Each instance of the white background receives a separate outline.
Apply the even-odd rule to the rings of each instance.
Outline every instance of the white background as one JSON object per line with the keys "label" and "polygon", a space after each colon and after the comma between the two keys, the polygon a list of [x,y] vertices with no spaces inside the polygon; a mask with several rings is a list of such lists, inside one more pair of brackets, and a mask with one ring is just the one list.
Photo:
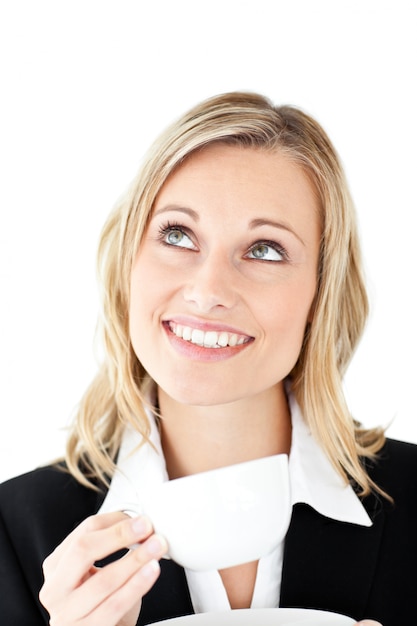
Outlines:
{"label": "white background", "polygon": [[353,414],[369,426],[394,420],[387,433],[392,436],[417,443],[417,418],[414,397],[416,382],[416,158],[417,130],[416,122],[417,6],[414,0],[208,0],[93,1],[2,0],[0,6],[1,113],[0,118],[0,281],[1,289],[0,326],[0,481],[62,454],[66,427],[78,400],[96,369],[92,345],[96,317],[95,254],[100,229],[111,207],[135,174],[146,148],[160,130],[196,102],[220,92],[241,89],[263,92],[277,103],[295,103],[313,114],[326,128],[343,159],[358,210],[372,304],[372,318],[345,382]]}

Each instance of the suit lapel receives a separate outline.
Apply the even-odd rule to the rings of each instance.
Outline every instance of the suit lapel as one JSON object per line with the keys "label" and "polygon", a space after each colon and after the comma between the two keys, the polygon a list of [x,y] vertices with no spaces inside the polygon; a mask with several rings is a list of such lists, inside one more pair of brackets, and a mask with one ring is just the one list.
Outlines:
{"label": "suit lapel", "polygon": [[301,607],[328,610],[350,615],[357,618],[363,616],[372,584],[384,522],[384,513],[380,509],[377,515],[370,509],[374,508],[375,498],[368,498],[368,503],[364,502],[373,521],[372,528],[334,521],[319,514],[310,507],[303,504],[295,505],[292,518],[285,545],[282,578],[280,607]]}

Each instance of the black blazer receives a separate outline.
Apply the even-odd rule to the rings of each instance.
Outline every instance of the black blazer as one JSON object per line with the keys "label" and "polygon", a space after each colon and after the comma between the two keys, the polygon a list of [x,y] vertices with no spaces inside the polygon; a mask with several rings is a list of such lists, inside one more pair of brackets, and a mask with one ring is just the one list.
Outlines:
{"label": "black blazer", "polygon": [[[358,620],[367,617],[381,621],[384,626],[411,626],[417,623],[417,446],[389,440],[370,470],[371,477],[395,499],[395,505],[373,495],[364,499],[364,504],[374,523],[370,528],[334,521],[322,516],[306,505],[295,505],[285,545],[280,603],[281,607],[302,607],[329,610],[349,615]],[[43,581],[41,567],[44,559],[84,518],[97,512],[105,494],[84,488],[68,474],[55,468],[44,467],[0,485],[0,625],[5,626],[43,626],[48,623],[48,615],[38,601],[38,593]],[[183,568],[171,561],[162,559],[160,578],[144,599],[138,626],[193,612]]]}

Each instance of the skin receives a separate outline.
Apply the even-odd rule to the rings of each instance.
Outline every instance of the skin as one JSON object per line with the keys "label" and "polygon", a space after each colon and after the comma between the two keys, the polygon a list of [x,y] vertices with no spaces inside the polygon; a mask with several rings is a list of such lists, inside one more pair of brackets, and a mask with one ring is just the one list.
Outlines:
{"label": "skin", "polygon": [[[159,560],[168,551],[165,539],[154,534],[150,520],[143,516],[132,520],[121,512],[98,515],[86,519],[66,538],[44,562],[44,570],[45,582],[40,592],[40,600],[50,614],[50,623],[62,626],[135,626],[141,607],[141,599],[153,585],[160,573]],[[95,562],[114,552],[137,543],[138,548],[129,552],[127,556],[101,569],[94,567]]]}
{"label": "skin", "polygon": [[[283,154],[215,144],[187,159],[166,182],[156,200],[151,219],[131,271],[130,340],[138,358],[157,384],[159,404],[162,416],[161,438],[170,479],[218,467],[290,451],[291,425],[283,382],[297,361],[307,324],[314,313],[320,234],[319,208],[314,190],[304,172]],[[135,626],[140,609],[141,599],[159,576],[159,560],[168,548],[164,539],[155,535],[147,518],[128,519],[121,513],[95,516],[82,523],[45,561],[45,583],[39,598],[51,614],[51,623],[65,625]],[[232,608],[249,606],[256,576],[257,562],[220,571]],[[117,550],[137,543],[139,547],[117,562],[97,570],[93,562]],[[186,332],[201,332],[205,341],[225,344],[218,348],[192,343]]]}
{"label": "skin", "polygon": [[[290,450],[290,421],[283,381],[295,364],[301,348],[306,324],[311,313],[316,291],[320,233],[319,208],[309,180],[300,169],[281,154],[221,145],[214,145],[190,157],[165,184],[156,201],[152,217],[132,270],[130,317],[131,341],[138,358],[158,385],[162,421],[162,440],[171,477],[190,474],[207,469]],[[208,349],[185,351],[191,344],[177,339],[167,326],[173,323],[215,331],[232,329],[248,342],[234,350]]]}

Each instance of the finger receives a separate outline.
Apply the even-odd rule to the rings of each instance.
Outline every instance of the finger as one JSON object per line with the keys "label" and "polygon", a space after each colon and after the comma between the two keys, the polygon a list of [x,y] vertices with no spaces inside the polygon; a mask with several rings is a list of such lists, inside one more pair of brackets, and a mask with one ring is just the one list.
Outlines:
{"label": "finger", "polygon": [[[142,568],[135,573],[123,586],[118,589],[111,595],[94,611],[81,620],[76,622],[78,626],[114,626],[114,624],[119,624],[129,611],[135,607],[138,615],[141,604],[140,600],[150,589],[157,579],[160,573],[160,567],[157,560],[151,560]],[[137,616],[136,620],[131,622],[136,624]]]}
{"label": "finger", "polygon": [[123,616],[128,612],[129,608],[137,604],[138,597],[142,598],[153,586],[160,574],[160,566],[157,560],[151,560],[133,576],[129,579],[128,583],[107,599],[101,606],[97,616],[96,620],[92,626],[102,626],[103,620],[109,614],[113,616],[113,621],[111,621],[105,626],[112,626],[113,623],[118,623]]}
{"label": "finger", "polygon": [[44,567],[45,579],[48,583],[42,593],[42,601],[48,601],[48,587],[59,590],[59,598],[56,597],[56,591],[54,591],[54,599],[65,598],[68,593],[79,586],[83,581],[95,562],[136,542],[140,542],[147,538],[152,532],[152,526],[148,518],[143,517],[132,519],[121,513],[102,516],[94,516],[87,519],[63,542],[66,544],[45,560]]}
{"label": "finger", "polygon": [[[167,542],[161,537],[154,534],[143,543],[124,557],[115,562],[97,570],[85,583],[73,591],[71,595],[71,605],[65,608],[65,616],[71,623],[84,618],[94,613],[115,594],[118,598],[124,596],[117,593],[127,585],[131,589],[130,579],[135,578],[134,586],[137,594],[134,599],[136,601],[146,593],[159,574],[158,560],[167,552]],[[125,605],[125,613],[131,607]]]}
{"label": "finger", "polygon": [[381,626],[383,625],[379,622],[372,620],[362,620],[355,625],[358,626]]}
{"label": "finger", "polygon": [[47,560],[52,567],[59,562],[67,550],[71,548],[72,543],[76,537],[88,531],[88,527],[94,525],[95,530],[98,530],[110,527],[121,521],[125,520],[128,516],[121,512],[115,512],[104,514],[91,516],[82,521],[55,549],[49,556]]}
{"label": "finger", "polygon": [[108,525],[113,518],[103,520],[96,516],[85,521],[77,531],[62,556],[56,574],[64,577],[63,586],[64,592],[77,587],[82,578],[95,562],[135,543],[144,541],[153,531],[150,520],[144,516],[132,519],[125,516],[115,523]]}

